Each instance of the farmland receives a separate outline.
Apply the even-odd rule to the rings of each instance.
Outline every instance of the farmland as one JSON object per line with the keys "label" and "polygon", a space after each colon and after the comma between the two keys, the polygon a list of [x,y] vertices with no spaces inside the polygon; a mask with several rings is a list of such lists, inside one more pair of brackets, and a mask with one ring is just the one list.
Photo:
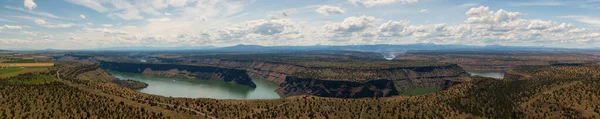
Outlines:
{"label": "farmland", "polygon": [[10,77],[25,73],[36,72],[44,72],[49,70],[47,69],[50,69],[54,67],[54,63],[0,63],[0,78]]}

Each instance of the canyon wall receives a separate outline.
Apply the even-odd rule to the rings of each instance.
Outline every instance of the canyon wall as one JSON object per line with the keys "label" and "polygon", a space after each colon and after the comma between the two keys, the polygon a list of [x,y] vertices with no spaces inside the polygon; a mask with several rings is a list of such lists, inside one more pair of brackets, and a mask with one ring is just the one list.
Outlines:
{"label": "canyon wall", "polygon": [[276,92],[283,96],[290,96],[306,94],[328,97],[353,98],[372,97],[385,97],[397,95],[401,92],[417,88],[434,87],[440,87],[440,89],[446,89],[459,83],[454,81],[468,77],[468,74],[457,65],[448,65],[446,66],[405,67],[383,69],[365,70],[349,69],[337,69],[333,68],[323,69],[310,69],[306,71],[295,73],[286,77],[285,82],[280,84],[280,88]]}
{"label": "canyon wall", "polygon": [[244,70],[232,69],[207,66],[192,66],[188,65],[166,64],[156,64],[134,63],[105,62],[101,62],[100,65],[101,68],[115,71],[133,73],[138,73],[146,75],[158,75],[171,77],[184,78],[196,79],[209,80],[216,80],[238,84],[246,85],[252,87],[257,87],[254,83]]}
{"label": "canyon wall", "polygon": [[400,94],[394,87],[394,83],[390,80],[374,80],[361,82],[345,81],[340,81],[324,80],[308,78],[300,78],[291,76],[287,76],[285,82],[280,84],[280,88],[275,91],[280,95],[286,97],[290,96],[303,95],[309,94],[312,95],[324,97],[351,98],[376,97],[386,97]]}

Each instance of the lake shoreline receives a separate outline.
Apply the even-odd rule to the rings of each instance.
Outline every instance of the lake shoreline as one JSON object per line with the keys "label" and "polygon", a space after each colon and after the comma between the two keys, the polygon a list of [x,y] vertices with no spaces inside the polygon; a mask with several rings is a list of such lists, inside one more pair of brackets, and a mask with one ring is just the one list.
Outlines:
{"label": "lake shoreline", "polygon": [[129,79],[147,83],[148,87],[136,90],[137,91],[144,93],[169,97],[196,98],[230,99],[244,100],[255,99],[278,99],[283,97],[274,91],[278,88],[277,84],[264,79],[253,79],[251,80],[257,84],[255,88],[244,85],[225,82],[221,81],[201,79],[174,78],[163,76],[147,75],[114,71],[109,71],[112,76],[123,80],[127,80]]}

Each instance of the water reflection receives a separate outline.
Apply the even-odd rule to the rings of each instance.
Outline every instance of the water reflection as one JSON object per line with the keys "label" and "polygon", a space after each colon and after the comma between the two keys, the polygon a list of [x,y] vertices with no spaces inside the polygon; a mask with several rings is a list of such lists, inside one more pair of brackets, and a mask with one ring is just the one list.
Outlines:
{"label": "water reflection", "polygon": [[499,79],[503,79],[504,77],[505,71],[466,71],[473,76],[479,76],[493,78]]}
{"label": "water reflection", "polygon": [[280,96],[273,91],[278,87],[275,83],[262,79],[253,79],[257,87],[255,88],[251,88],[247,86],[219,81],[191,79],[175,78],[170,78],[162,76],[152,76],[130,73],[117,72],[111,71],[111,74],[117,78],[124,79],[131,79],[147,83],[149,86],[146,88],[138,90],[138,91],[150,94],[175,97],[202,98],[229,99],[269,99],[280,98]]}

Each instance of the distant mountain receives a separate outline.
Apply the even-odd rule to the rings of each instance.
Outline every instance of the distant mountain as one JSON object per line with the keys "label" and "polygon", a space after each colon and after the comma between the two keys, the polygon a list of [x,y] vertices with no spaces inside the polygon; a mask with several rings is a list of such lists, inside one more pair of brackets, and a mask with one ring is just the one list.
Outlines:
{"label": "distant mountain", "polygon": [[376,45],[356,45],[334,46],[319,45],[311,46],[270,46],[248,45],[239,45],[228,47],[224,47],[211,50],[214,51],[240,52],[272,51],[280,51],[300,51],[323,50],[337,50],[352,51],[375,52],[400,52],[418,50],[430,51],[431,50],[484,50],[507,51],[546,51],[567,50],[571,50],[573,49],[561,48],[535,47],[509,46],[496,45],[482,46],[460,45],[452,45],[454,44],[447,45],[425,44],[405,44],[399,45],[381,44]]}
{"label": "distant mountain", "polygon": [[[448,44],[441,45],[435,44],[403,44],[397,45],[387,44],[365,45],[347,45],[337,46],[325,45],[303,46],[271,46],[249,45],[240,44],[235,46],[223,47],[206,46],[202,47],[172,47],[174,48],[166,47],[119,47],[92,49],[87,51],[179,51],[202,52],[206,51],[213,52],[283,52],[304,51],[327,50],[357,51],[366,52],[379,52],[383,53],[392,52],[421,51],[444,51],[448,50],[473,51],[483,50],[488,51],[569,51],[584,50],[582,49],[559,48],[545,47],[523,46],[507,46],[499,45],[477,46],[468,45]],[[585,50],[596,50],[594,48]]]}
{"label": "distant mountain", "polygon": [[191,50],[205,50],[218,48],[219,47],[209,46],[205,46],[201,47],[114,47],[106,48],[90,49],[86,51],[172,51]]}

